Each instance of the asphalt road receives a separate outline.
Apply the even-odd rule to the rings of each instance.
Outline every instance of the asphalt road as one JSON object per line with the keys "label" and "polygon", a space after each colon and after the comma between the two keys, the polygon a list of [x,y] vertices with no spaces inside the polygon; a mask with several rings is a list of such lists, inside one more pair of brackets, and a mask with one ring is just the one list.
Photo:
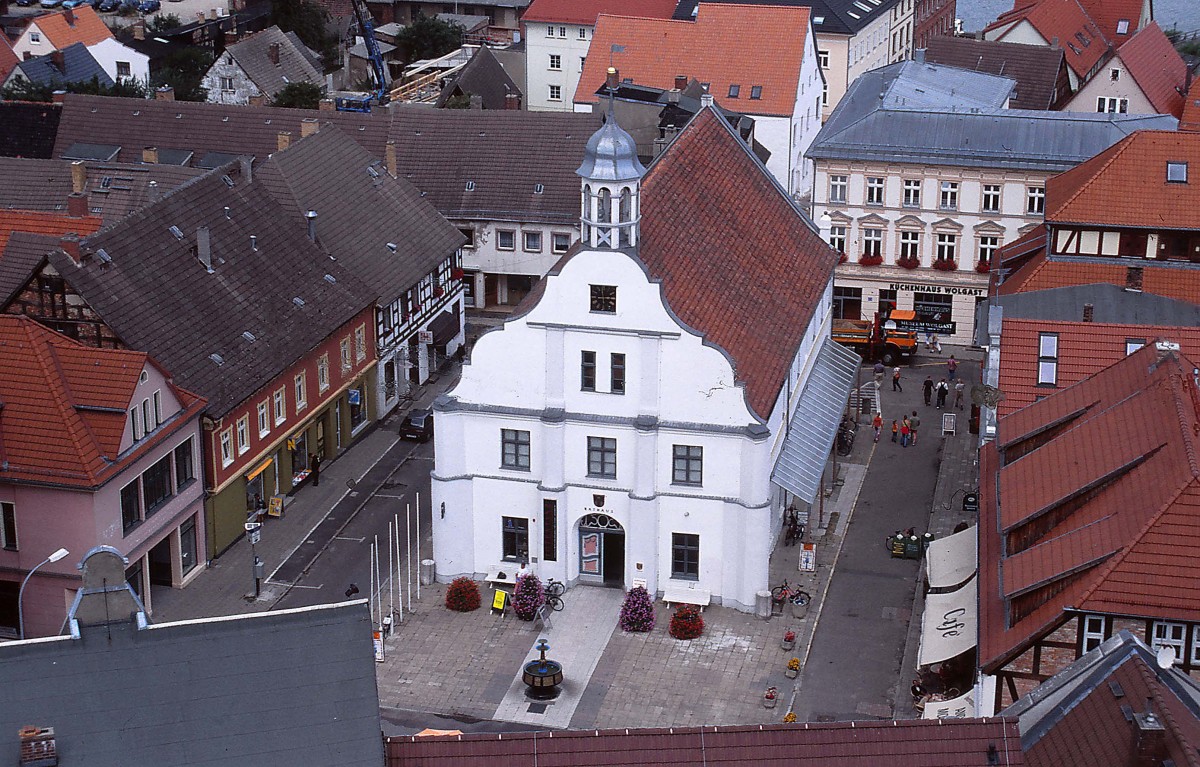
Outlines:
{"label": "asphalt road", "polygon": [[[382,471],[369,473],[347,498],[355,502],[349,509],[348,520],[333,527],[318,526],[293,557],[279,567],[275,579],[293,583],[273,609],[293,608],[342,601],[350,584],[358,586],[357,598],[367,597],[370,590],[370,549],[377,536],[379,542],[382,607],[386,615],[393,596],[388,589],[389,578],[388,541],[389,527],[399,514],[401,560],[396,570],[399,587],[406,588],[409,560],[406,543],[406,509],[412,509],[411,538],[415,550],[418,513],[417,502],[420,495],[419,525],[422,557],[431,557],[430,472],[433,467],[433,443],[398,442],[377,468]],[[411,582],[416,585],[420,556],[412,556]],[[301,553],[305,548],[314,549],[306,555]],[[382,481],[377,489],[370,486]],[[311,560],[306,570],[300,571]]]}

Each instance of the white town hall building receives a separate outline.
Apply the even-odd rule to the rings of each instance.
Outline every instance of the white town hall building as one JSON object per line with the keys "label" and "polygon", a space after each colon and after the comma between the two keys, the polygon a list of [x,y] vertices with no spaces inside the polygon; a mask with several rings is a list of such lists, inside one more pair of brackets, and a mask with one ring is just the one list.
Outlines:
{"label": "white town hall building", "polygon": [[830,340],[832,277],[837,255],[709,103],[647,170],[638,160],[634,141],[611,116],[587,144],[582,165],[582,240],[554,267],[504,326],[479,338],[457,384],[435,403],[437,425],[432,489],[434,556],[440,581],[527,565],[542,578],[630,587],[638,580],[660,595],[690,588],[694,600],[753,610],[756,592],[768,589],[768,558],[781,528],[783,509],[796,498],[812,503],[859,359]]}

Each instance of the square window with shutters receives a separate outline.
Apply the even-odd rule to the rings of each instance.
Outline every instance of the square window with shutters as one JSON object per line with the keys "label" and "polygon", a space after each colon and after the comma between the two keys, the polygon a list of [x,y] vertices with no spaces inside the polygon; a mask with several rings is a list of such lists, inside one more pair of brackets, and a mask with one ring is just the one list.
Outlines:
{"label": "square window with shutters", "polygon": [[557,500],[543,499],[543,540],[542,557],[543,561],[557,561],[557,542],[558,516]]}
{"label": "square window with shutters", "polygon": [[596,391],[596,351],[582,350],[581,355],[581,390],[586,391]]}
{"label": "square window with shutters", "polygon": [[528,520],[524,518],[509,517],[505,516],[502,519],[502,555],[504,560],[524,563],[529,561],[528,546]]}
{"label": "square window with shutters", "polygon": [[614,314],[617,309],[617,290],[616,286],[606,285],[590,285],[590,312]]}
{"label": "square window with shutters", "polygon": [[172,469],[170,456],[166,456],[145,471],[141,478],[143,493],[144,516],[148,517],[173,496],[172,487]]}
{"label": "square window with shutters", "polygon": [[626,355],[622,353],[612,353],[610,356],[610,392],[614,394],[624,394],[626,390]]}
{"label": "square window with shutters", "polygon": [[502,468],[529,471],[531,464],[530,460],[531,450],[530,432],[522,430],[501,429],[502,447]]}
{"label": "square window with shutters", "polygon": [[8,502],[0,502],[0,548],[13,551],[18,550],[18,538],[15,514],[15,504]]}
{"label": "square window with shutters", "polygon": [[616,455],[617,447],[615,438],[587,437],[588,451],[588,476],[593,477],[615,479],[617,474],[616,467]]}
{"label": "square window with shutters", "polygon": [[192,439],[189,437],[186,441],[177,446],[174,450],[175,477],[177,492],[181,490],[195,479]]}
{"label": "square window with shutters", "polygon": [[686,533],[672,533],[672,556],[671,577],[676,579],[693,580],[698,580],[699,572],[699,535]]}
{"label": "square window with shutters", "polygon": [[697,486],[701,486],[703,482],[703,448],[699,446],[673,445],[673,461],[672,480],[673,484]]}
{"label": "square window with shutters", "polygon": [[133,528],[141,521],[140,494],[139,483],[136,479],[121,488],[120,499],[123,531],[127,532]]}

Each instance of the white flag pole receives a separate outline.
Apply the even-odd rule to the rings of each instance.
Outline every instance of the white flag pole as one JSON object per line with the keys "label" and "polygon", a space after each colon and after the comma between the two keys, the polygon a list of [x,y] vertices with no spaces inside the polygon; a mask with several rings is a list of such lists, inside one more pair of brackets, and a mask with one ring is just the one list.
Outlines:
{"label": "white flag pole", "polygon": [[[420,513],[420,495],[418,491],[416,494],[416,508],[417,512],[415,521],[416,535],[416,557],[418,568],[422,563],[421,553]],[[420,578],[418,569],[418,577],[416,587],[418,601],[420,598]]]}
{"label": "white flag pole", "polygon": [[394,541],[396,564],[396,578],[397,588],[400,593],[399,605],[399,616],[402,622],[404,611],[404,591],[399,581],[400,575],[400,548],[399,535],[398,512],[394,514]]}
{"label": "white flag pole", "polygon": [[406,558],[406,582],[408,593],[408,607],[411,614],[412,609],[411,601],[412,595],[412,565],[411,516],[411,504],[406,504],[406,550],[405,554]]}

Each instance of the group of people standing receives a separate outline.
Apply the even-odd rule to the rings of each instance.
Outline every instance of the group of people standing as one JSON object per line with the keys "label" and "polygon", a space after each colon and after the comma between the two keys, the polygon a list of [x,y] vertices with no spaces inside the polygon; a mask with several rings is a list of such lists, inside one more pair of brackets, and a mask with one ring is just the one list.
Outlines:
{"label": "group of people standing", "polygon": [[[946,376],[936,383],[931,375],[927,376],[923,384],[923,398],[925,406],[930,407],[935,401],[937,409],[948,408],[947,402],[950,392],[954,391],[954,403],[953,407],[960,410],[964,409],[965,382],[957,376],[958,361],[952,354],[946,362]],[[901,448],[916,444],[921,420],[916,410],[910,415],[905,415],[901,419],[891,421],[891,442],[900,442]],[[879,441],[884,428],[882,413],[877,411],[872,421],[875,442]],[[892,368],[892,391],[903,392],[900,366]],[[886,368],[881,363],[877,362],[874,367],[876,387],[880,388]]]}

